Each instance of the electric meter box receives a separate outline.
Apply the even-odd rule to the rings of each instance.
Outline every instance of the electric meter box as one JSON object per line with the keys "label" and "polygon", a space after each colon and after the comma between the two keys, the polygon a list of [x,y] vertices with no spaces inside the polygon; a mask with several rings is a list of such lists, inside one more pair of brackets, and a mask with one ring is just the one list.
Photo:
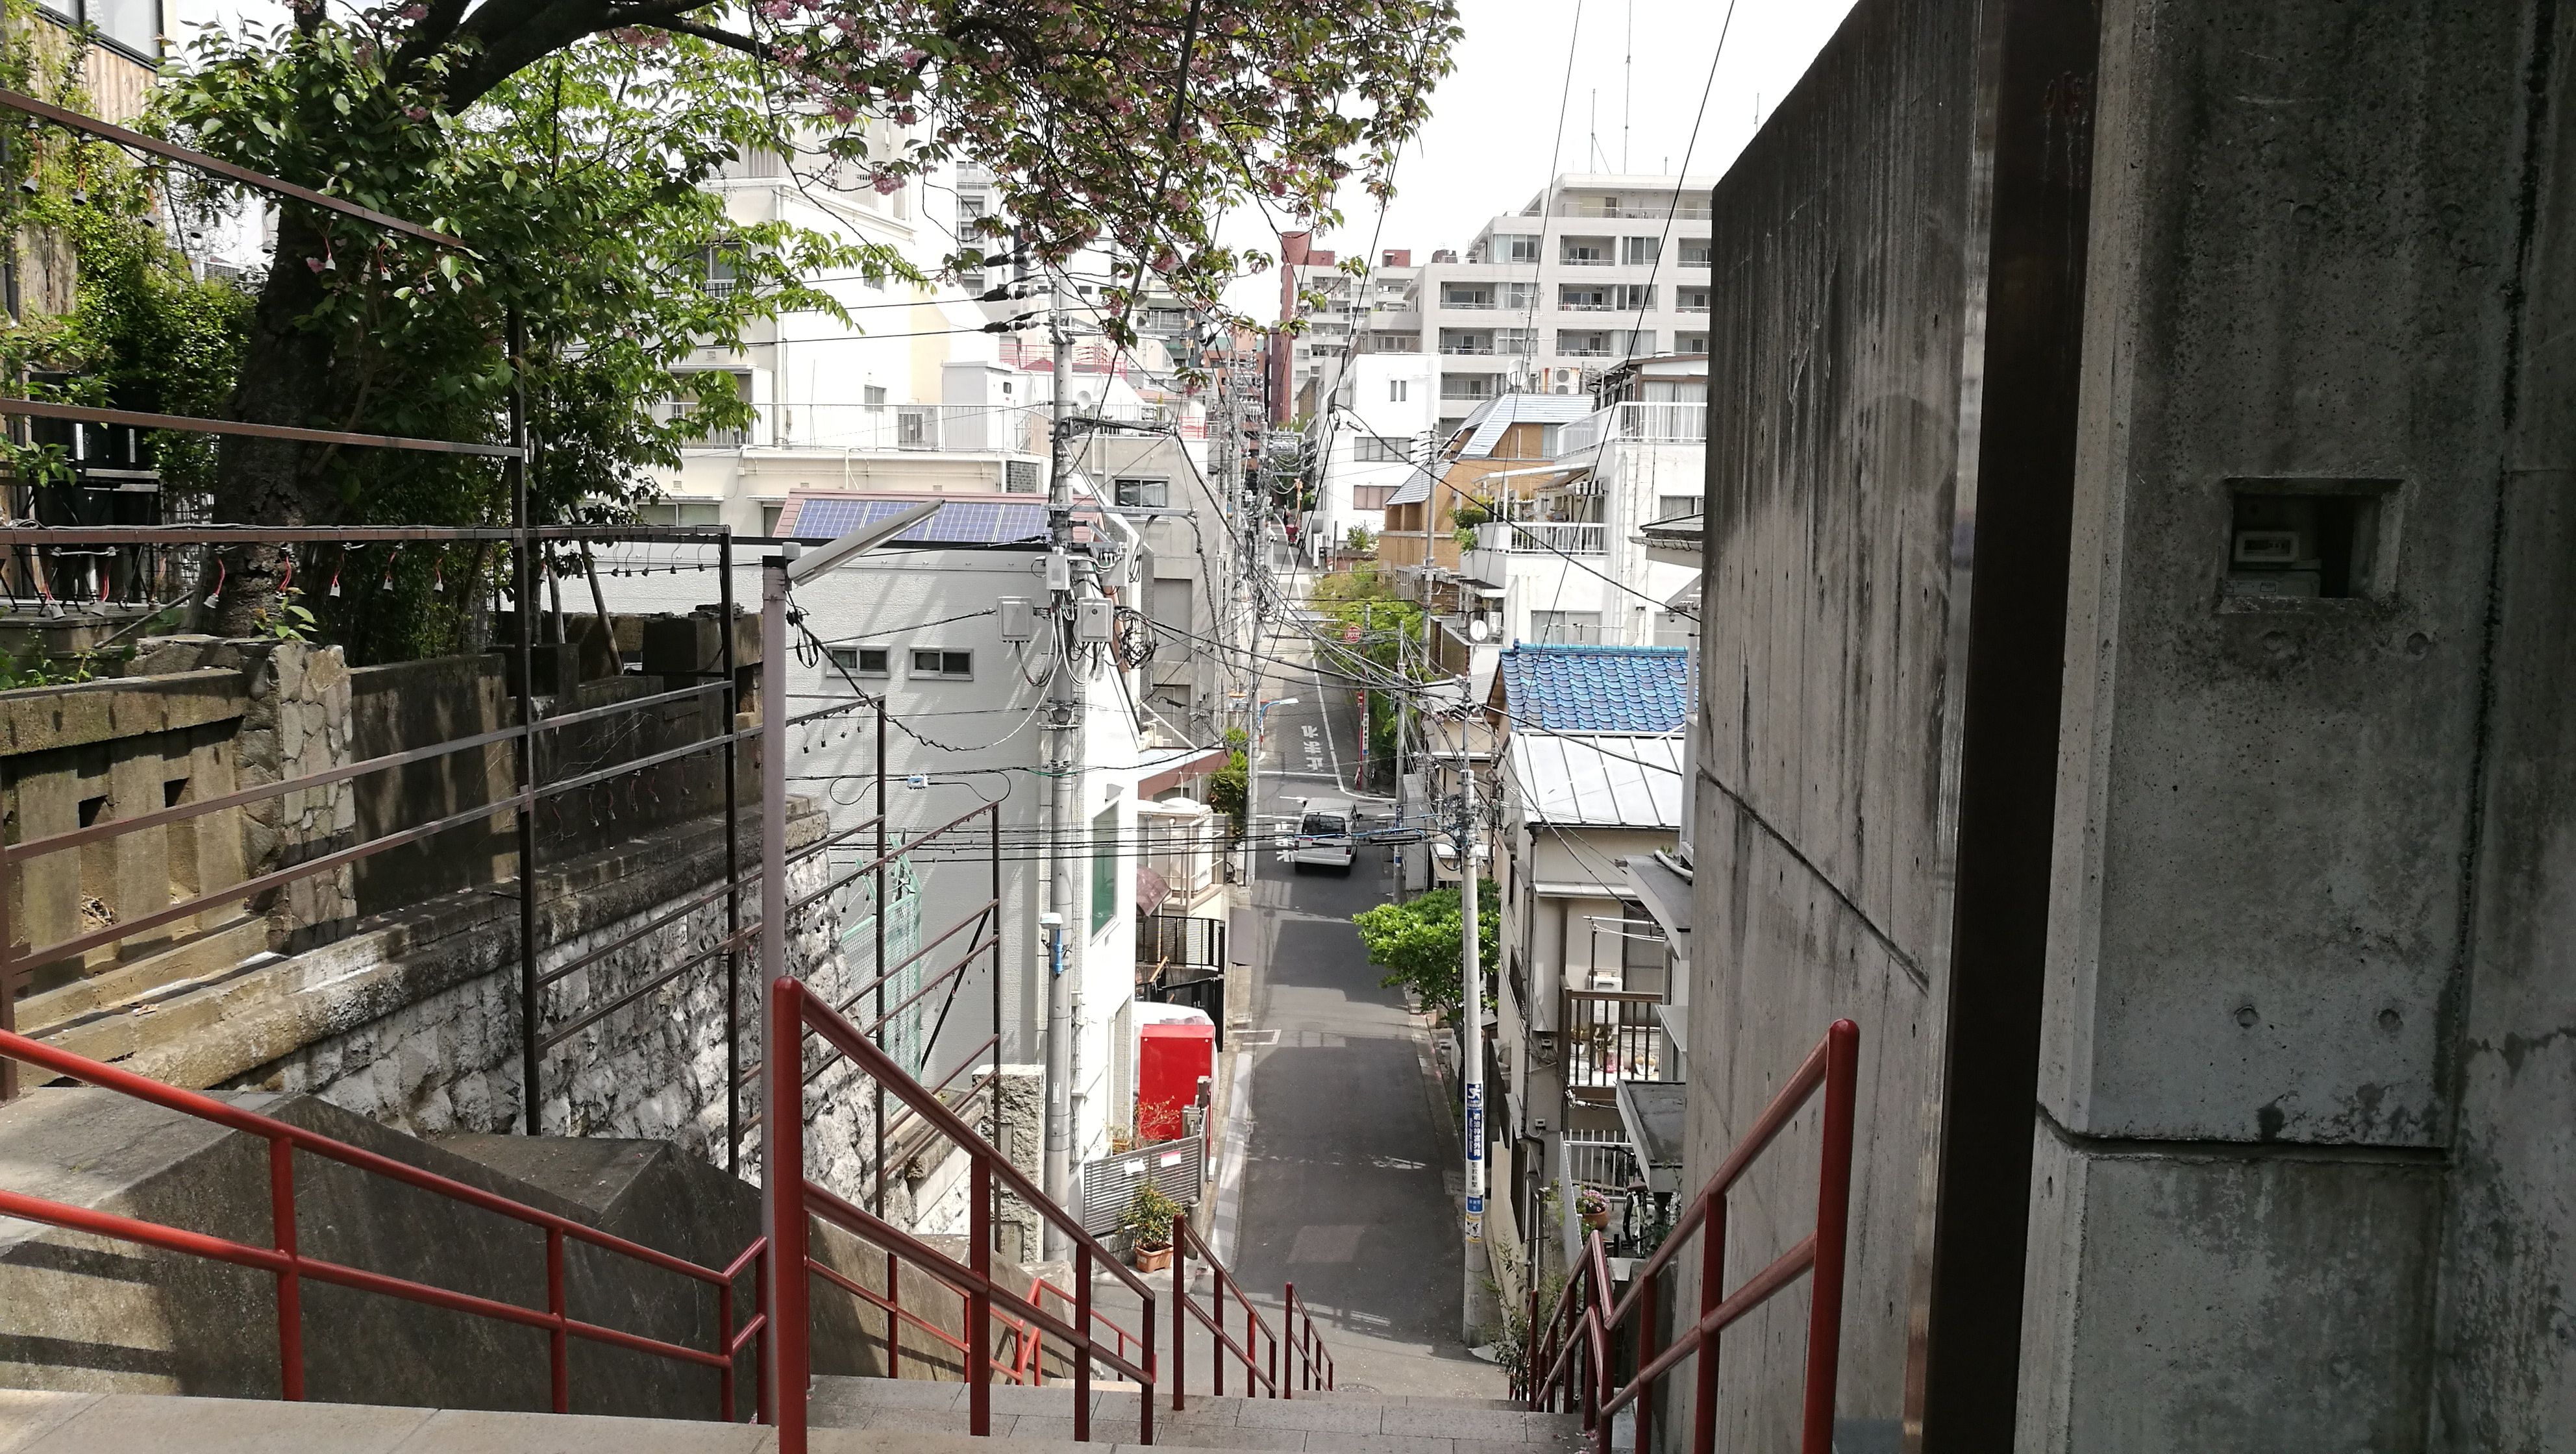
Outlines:
{"label": "electric meter box", "polygon": [[1112,640],[1115,622],[1115,604],[1108,599],[1101,597],[1088,597],[1079,601],[1077,606],[1076,639],[1082,644],[1106,644]]}
{"label": "electric meter box", "polygon": [[1034,640],[1036,633],[1035,608],[1030,600],[1019,598],[1002,598],[997,601],[999,620],[999,640],[1010,643],[1025,643]]}

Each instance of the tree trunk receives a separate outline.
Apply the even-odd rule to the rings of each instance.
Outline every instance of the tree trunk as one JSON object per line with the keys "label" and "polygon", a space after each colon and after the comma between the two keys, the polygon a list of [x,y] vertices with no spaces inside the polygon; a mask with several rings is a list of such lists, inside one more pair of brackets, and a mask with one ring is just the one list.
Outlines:
{"label": "tree trunk", "polygon": [[[231,403],[231,417],[242,422],[294,426],[312,426],[327,406],[333,348],[328,332],[298,325],[326,301],[326,289],[306,259],[325,257],[325,236],[304,210],[291,206],[280,210],[277,247],[254,313]],[[318,448],[293,441],[226,435],[220,444],[213,505],[218,523],[285,527],[309,523],[313,517],[309,460]],[[282,551],[276,546],[248,545],[225,548],[226,578],[213,629],[228,637],[254,634],[262,613],[275,601],[283,568]]]}

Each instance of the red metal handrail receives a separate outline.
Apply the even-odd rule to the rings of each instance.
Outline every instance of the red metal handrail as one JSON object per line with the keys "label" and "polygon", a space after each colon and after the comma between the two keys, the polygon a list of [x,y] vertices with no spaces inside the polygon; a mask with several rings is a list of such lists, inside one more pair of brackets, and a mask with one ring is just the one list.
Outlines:
{"label": "red metal handrail", "polygon": [[[964,1346],[978,1356],[964,1357],[971,1435],[989,1435],[992,1374],[1011,1370],[991,1357],[996,1309],[1027,1338],[1051,1334],[1069,1347],[1074,1373],[1074,1438],[1089,1439],[1091,1369],[1095,1361],[1151,1389],[1157,1382],[1153,1289],[1114,1257],[980,1135],[827,1003],[791,977],[773,980],[767,1002],[764,1095],[764,1180],[768,1193],[771,1259],[769,1407],[779,1431],[778,1454],[805,1454],[807,1446],[807,1383],[812,1367],[806,1277],[781,1275],[779,1270],[813,1265],[808,1255],[809,1218],[820,1216],[946,1283],[966,1299]],[[802,1143],[804,1077],[776,1072],[783,1066],[801,1066],[804,1037],[810,1031],[970,1157],[968,1262],[959,1261],[806,1178]],[[1062,1230],[1074,1247],[1074,1316],[1069,1322],[1045,1310],[1035,1289],[1026,1297],[996,1281],[991,1264],[996,1183]],[[1091,1292],[1094,1266],[1105,1267],[1137,1293],[1145,1310],[1141,1363],[1103,1345],[1095,1334]],[[1152,1444],[1153,1399],[1141,1399],[1140,1443]],[[798,1135],[774,1134],[778,1127],[798,1127]]]}
{"label": "red metal handrail", "polygon": [[1298,1366],[1298,1381],[1295,1386],[1303,1389],[1331,1391],[1334,1387],[1334,1365],[1330,1354],[1324,1348],[1309,1311],[1298,1298],[1294,1282],[1284,1284],[1283,1319],[1290,1327],[1290,1347]]}
{"label": "red metal handrail", "polygon": [[[1212,1396],[1224,1397],[1226,1355],[1231,1354],[1244,1368],[1244,1397],[1293,1398],[1293,1386],[1281,1381],[1279,1366],[1280,1340],[1224,1264],[1213,1255],[1185,1219],[1175,1219],[1172,1265],[1173,1341],[1172,1408],[1185,1411],[1185,1312],[1208,1329],[1215,1349],[1212,1359]],[[1187,1295],[1186,1268],[1193,1253],[1208,1266],[1213,1278],[1213,1310],[1203,1310]],[[1230,1295],[1244,1314],[1243,1342],[1238,1345],[1224,1328],[1225,1302]]]}
{"label": "red metal handrail", "polygon": [[[1600,1454],[1608,1454],[1615,1414],[1634,1403],[1637,1454],[1653,1448],[1653,1382],[1696,1353],[1691,1454],[1710,1454],[1715,1440],[1718,1333],[1804,1276],[1812,1278],[1800,1454],[1831,1454],[1839,1353],[1853,1145],[1858,1027],[1848,1019],[1835,1021],[1690,1204],[1653,1256],[1633,1273],[1629,1292],[1614,1304],[1603,1236],[1595,1229],[1542,1330],[1533,1291],[1527,1363],[1514,1373],[1518,1394],[1545,1410],[1579,1395],[1586,1428]],[[1729,1294],[1724,1288],[1726,1195],[1820,1088],[1824,1097],[1817,1217],[1812,1231]],[[1688,1239],[1704,1229],[1699,1316],[1666,1347],[1656,1350],[1655,1283]],[[1634,1321],[1638,1369],[1619,1382],[1612,1356],[1613,1335]]]}
{"label": "red metal handrail", "polygon": [[[301,1401],[306,1386],[300,1284],[306,1278],[548,1331],[552,1408],[570,1412],[569,1339],[578,1338],[718,1370],[720,1418],[735,1419],[734,1363],[742,1348],[768,1325],[766,1297],[755,1280],[755,1316],[739,1331],[733,1327],[733,1284],[765,1261],[766,1239],[757,1240],[722,1270],[712,1269],[288,1123],[106,1065],[14,1032],[0,1030],[0,1055],[267,1141],[273,1245],[264,1247],[0,1189],[0,1214],[267,1271],[275,1278],[282,1397]],[[304,1255],[298,1249],[293,1154],[300,1150],[538,1228],[545,1234],[547,1305],[542,1311]],[[717,1299],[719,1346],[713,1350],[690,1347],[575,1319],[566,1311],[565,1242],[577,1242],[711,1286]]]}

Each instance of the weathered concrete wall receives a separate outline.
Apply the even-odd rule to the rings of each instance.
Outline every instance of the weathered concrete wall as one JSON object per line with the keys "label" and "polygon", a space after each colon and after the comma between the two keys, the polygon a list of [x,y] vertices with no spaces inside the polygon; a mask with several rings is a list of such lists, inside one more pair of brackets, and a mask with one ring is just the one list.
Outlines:
{"label": "weathered concrete wall", "polygon": [[[2536,61],[2526,7],[2132,0],[2107,6],[2075,551],[2019,1442],[2028,1451],[2422,1449],[2441,1420],[2432,1323],[2447,1167],[2456,1167],[2445,1278],[2454,1448],[2570,1449],[2563,1305],[2543,1345],[2528,1300],[2562,1254],[2541,1251],[2566,1223],[2567,1098],[2511,1045],[2568,1022],[2561,907],[2545,884],[2567,809],[2541,768],[2564,713],[2566,535],[2547,485],[2567,439],[2517,462],[2507,443],[2518,405],[2564,418],[2570,402],[2517,385],[2518,349],[2567,336],[2523,311],[2543,168],[2529,148],[2565,92]],[[2348,593],[2248,597],[2230,584],[2243,494],[2364,499]],[[2508,478],[2523,510],[2499,517]]]}
{"label": "weathered concrete wall", "polygon": [[[1974,7],[1864,0],[1715,191],[1705,578],[1701,614],[1694,954],[1685,1184],[1702,1183],[1836,1016],[1863,1026],[1864,1076],[1840,1402],[1846,1416],[1892,1420],[1903,1410],[1924,1103],[1934,1095],[1948,920],[1937,869],[1948,856],[1940,779],[1953,750],[1952,543],[1969,286],[1977,16]],[[1726,1448],[1794,1445],[1808,1299],[1796,1289],[1724,1335],[1718,1442]],[[1732,1202],[1728,1268],[1738,1282],[1813,1225],[1816,1113],[1803,1114]],[[1697,1286],[1696,1255],[1679,1285]]]}
{"label": "weathered concrete wall", "polygon": [[2453,1165],[2443,1246],[2431,1447],[2447,1454],[2576,1450],[2576,1357],[2570,1357],[2570,1291],[2576,1278],[2576,990],[2576,716],[2566,709],[2576,670],[2576,282],[2576,5],[2542,10],[2555,32],[2531,50],[2527,95],[2545,99],[2521,165],[2525,196],[2520,288],[2525,302],[2505,383],[2505,415],[2511,427],[2502,475],[2484,746],[2467,990],[2447,1052],[2455,1075]]}

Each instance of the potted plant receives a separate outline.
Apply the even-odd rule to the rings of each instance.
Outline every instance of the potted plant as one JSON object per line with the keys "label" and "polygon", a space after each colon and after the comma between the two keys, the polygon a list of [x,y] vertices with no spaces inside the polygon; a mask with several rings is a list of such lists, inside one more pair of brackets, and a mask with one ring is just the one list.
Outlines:
{"label": "potted plant", "polygon": [[1579,1192],[1576,1199],[1576,1210],[1585,1228],[1598,1230],[1606,1227],[1610,1218],[1610,1208],[1605,1196],[1598,1190],[1586,1187]]}
{"label": "potted plant", "polygon": [[1173,1224],[1182,1209],[1149,1180],[1141,1184],[1119,1223],[1129,1240],[1134,1268],[1141,1272],[1161,1271],[1169,1266],[1173,1253]]}

